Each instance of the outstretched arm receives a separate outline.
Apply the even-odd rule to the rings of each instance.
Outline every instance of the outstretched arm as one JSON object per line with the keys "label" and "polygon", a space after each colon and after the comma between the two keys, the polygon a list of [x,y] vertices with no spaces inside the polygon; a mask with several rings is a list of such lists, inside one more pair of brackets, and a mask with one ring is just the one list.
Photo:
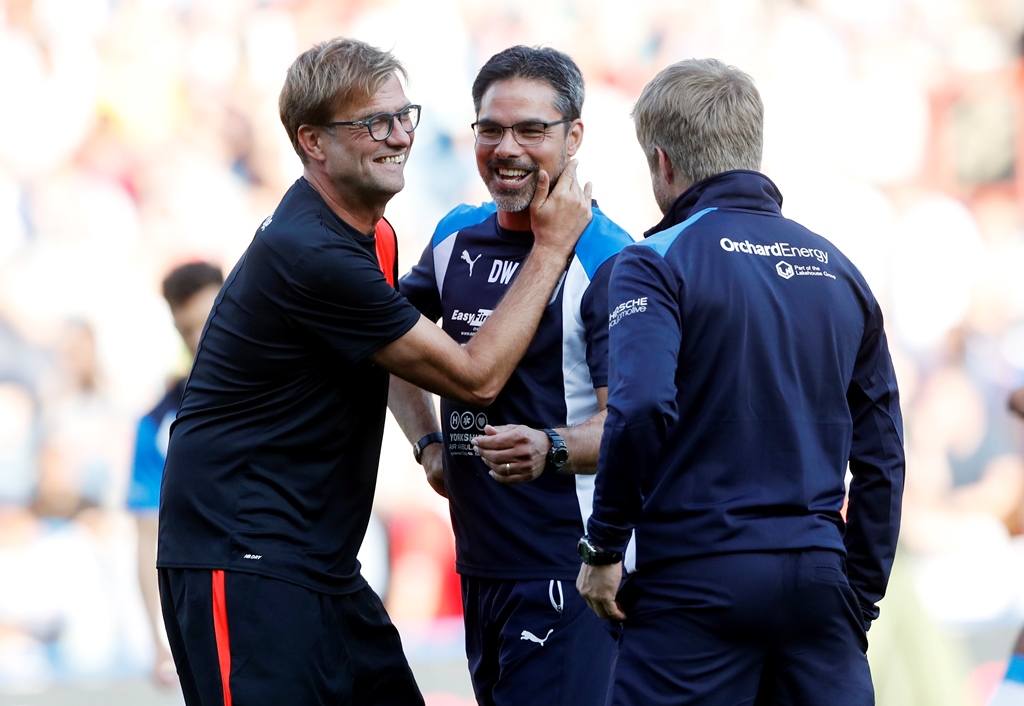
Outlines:
{"label": "outstretched arm", "polygon": [[530,207],[535,240],[534,246],[519,275],[489,319],[463,348],[424,316],[406,334],[372,354],[373,362],[394,374],[442,396],[478,407],[488,406],[508,380],[532,339],[551,294],[566,265],[578,238],[591,219],[591,185],[580,188],[576,181],[576,163],[574,159],[565,170],[554,189],[548,194],[550,180],[546,172],[540,171],[537,190]]}

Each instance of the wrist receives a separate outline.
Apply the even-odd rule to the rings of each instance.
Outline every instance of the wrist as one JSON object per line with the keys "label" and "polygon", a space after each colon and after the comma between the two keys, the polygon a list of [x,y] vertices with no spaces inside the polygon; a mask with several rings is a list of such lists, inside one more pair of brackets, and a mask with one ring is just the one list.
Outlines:
{"label": "wrist", "polygon": [[575,250],[575,241],[567,241],[564,238],[553,242],[543,242],[535,241],[531,253],[535,255],[536,259],[545,266],[553,268],[564,269],[566,263],[573,257]]}
{"label": "wrist", "polygon": [[558,472],[563,470],[567,464],[569,455],[567,447],[561,435],[553,429],[547,428],[542,430],[549,440],[550,444],[545,461],[545,471],[549,472],[553,471]]}
{"label": "wrist", "polygon": [[578,547],[578,553],[583,563],[592,566],[602,566],[614,564],[621,562],[623,558],[622,552],[607,550],[595,545],[587,533],[579,540]]}
{"label": "wrist", "polygon": [[443,436],[441,432],[433,432],[424,436],[415,443],[412,446],[415,462],[422,465],[422,455],[425,448],[434,443],[443,443]]}

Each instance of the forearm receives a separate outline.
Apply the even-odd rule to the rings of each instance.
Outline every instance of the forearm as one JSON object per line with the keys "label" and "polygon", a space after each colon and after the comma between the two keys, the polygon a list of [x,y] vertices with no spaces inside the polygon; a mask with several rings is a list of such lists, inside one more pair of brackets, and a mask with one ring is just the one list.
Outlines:
{"label": "forearm", "polygon": [[622,414],[609,414],[602,439],[600,468],[595,480],[593,512],[588,521],[587,530],[595,545],[611,551],[623,551],[631,533],[639,521],[642,508],[640,478],[648,474],[654,462],[654,456],[663,443],[660,424],[635,420],[630,424],[624,423]]}
{"label": "forearm", "polygon": [[602,433],[607,415],[607,411],[603,409],[580,425],[554,428],[562,437],[566,444],[569,453],[567,462],[561,471],[567,473],[591,475],[597,472],[598,459]]}
{"label": "forearm", "polygon": [[431,393],[392,374],[390,381],[388,405],[392,414],[410,443],[415,443],[426,435],[441,431]]}
{"label": "forearm", "polygon": [[489,318],[465,346],[465,351],[469,360],[467,374],[472,377],[470,387],[492,384],[488,395],[492,400],[504,386],[532,341],[542,316],[560,277],[564,274],[568,255],[557,251],[535,247],[507,292]]}
{"label": "forearm", "polygon": [[[390,382],[388,407],[411,444],[415,444],[428,435],[441,432],[436,415],[433,397],[430,393],[392,374]],[[428,442],[424,447],[420,447],[420,455],[417,459],[423,467],[426,479],[432,488],[443,497],[447,497],[444,475],[442,453],[443,443]]]}
{"label": "forearm", "polygon": [[469,343],[462,347],[439,327],[423,317],[408,333],[371,355],[371,360],[393,374],[426,390],[475,407],[485,407],[491,404],[509,378],[531,342],[541,317],[559,278],[564,271],[567,256],[558,248],[535,247],[502,301]]}
{"label": "forearm", "polygon": [[581,190],[575,180],[576,162],[571,159],[554,189],[549,190],[549,177],[543,169],[538,174],[537,189],[529,207],[534,234],[534,246],[513,283],[494,312],[464,348],[437,327],[422,319],[405,335],[371,355],[371,360],[392,373],[444,397],[478,407],[488,406],[502,389],[530,344],[551,295],[581,234],[591,221],[592,213],[589,183]]}
{"label": "forearm", "polygon": [[156,564],[157,533],[158,523],[157,516],[153,515],[139,515],[136,520],[137,534],[137,567],[139,584],[153,636],[154,642],[159,646],[161,630],[163,630]]}

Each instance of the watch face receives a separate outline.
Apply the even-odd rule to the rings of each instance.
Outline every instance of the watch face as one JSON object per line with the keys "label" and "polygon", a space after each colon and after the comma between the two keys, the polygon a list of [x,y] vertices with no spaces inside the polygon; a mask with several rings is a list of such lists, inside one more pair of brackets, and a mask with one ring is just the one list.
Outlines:
{"label": "watch face", "polygon": [[584,563],[589,564],[594,552],[594,547],[585,536],[579,540],[578,547],[578,553],[581,559]]}
{"label": "watch face", "polygon": [[551,462],[555,465],[559,467],[563,466],[567,462],[568,456],[568,452],[566,447],[562,446],[561,447],[553,448],[551,452]]}
{"label": "watch face", "polygon": [[578,547],[578,553],[583,563],[594,566],[602,566],[617,563],[623,560],[621,552],[615,552],[600,550],[592,543],[588,536],[584,536],[579,540]]}

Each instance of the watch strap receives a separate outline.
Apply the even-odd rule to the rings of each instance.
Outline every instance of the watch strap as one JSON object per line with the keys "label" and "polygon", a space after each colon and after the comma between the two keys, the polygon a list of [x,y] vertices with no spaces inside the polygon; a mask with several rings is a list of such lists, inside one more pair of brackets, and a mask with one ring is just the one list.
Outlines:
{"label": "watch strap", "polygon": [[603,566],[618,563],[623,560],[623,552],[605,550],[600,548],[593,544],[588,535],[584,535],[579,541],[578,546],[578,553],[583,563],[594,566]]}
{"label": "watch strap", "polygon": [[424,436],[412,445],[414,458],[417,463],[422,463],[422,454],[424,449],[429,445],[433,443],[443,443],[443,434],[440,432],[434,432]]}
{"label": "watch strap", "polygon": [[551,444],[546,457],[545,471],[553,470],[558,471],[564,467],[568,459],[568,450],[564,440],[559,433],[554,430],[546,427],[543,432],[549,437]]}

